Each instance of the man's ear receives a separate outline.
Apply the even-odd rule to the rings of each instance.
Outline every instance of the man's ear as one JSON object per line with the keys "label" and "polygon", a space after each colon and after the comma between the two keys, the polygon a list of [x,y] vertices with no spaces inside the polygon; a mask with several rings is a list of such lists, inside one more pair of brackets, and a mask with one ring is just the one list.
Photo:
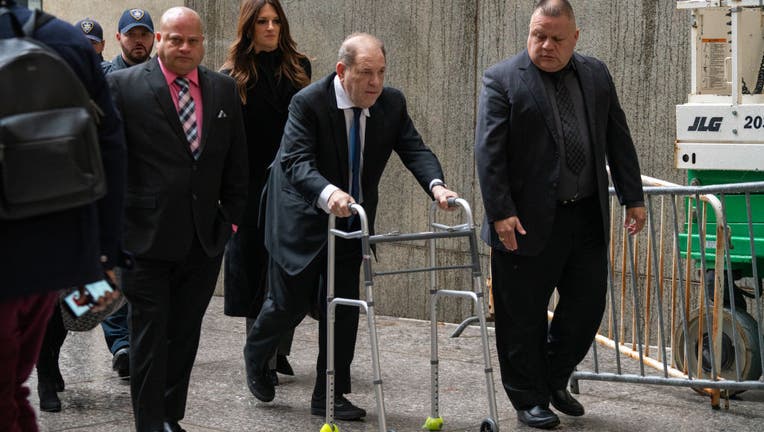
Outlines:
{"label": "man's ear", "polygon": [[342,62],[338,62],[336,65],[336,72],[340,80],[344,80],[344,76],[347,69],[347,66]]}

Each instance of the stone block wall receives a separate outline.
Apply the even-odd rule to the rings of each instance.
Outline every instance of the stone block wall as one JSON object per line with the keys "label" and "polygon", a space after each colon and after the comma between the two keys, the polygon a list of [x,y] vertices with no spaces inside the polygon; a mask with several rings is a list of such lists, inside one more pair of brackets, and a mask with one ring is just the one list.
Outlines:
{"label": "stone block wall", "polygon": [[[413,121],[427,144],[441,159],[449,185],[471,203],[477,223],[482,223],[482,205],[473,157],[474,129],[482,72],[489,66],[524,49],[534,0],[282,0],[297,47],[312,59],[314,80],[334,70],[339,45],[346,35],[357,30],[373,33],[385,41],[388,57],[386,84],[404,90]],[[682,184],[685,174],[673,168],[674,128],[674,106],[685,101],[689,86],[689,12],[676,10],[674,0],[573,1],[581,33],[577,49],[608,63],[635,140],[643,173]],[[392,158],[382,182],[377,232],[411,232],[426,230],[429,199],[396,157]],[[204,65],[216,70],[221,66],[235,33],[239,0],[185,0],[185,4],[201,13],[205,26],[207,50]],[[420,274],[376,279],[377,313],[426,319],[428,311],[426,291],[430,278]],[[101,21],[107,34],[113,33],[121,10],[136,3],[121,1],[84,1],[44,0],[45,9],[73,22],[89,13]],[[417,242],[395,246],[381,245],[375,266],[392,269],[425,265],[424,243]],[[467,260],[467,243],[449,241],[439,244],[441,264]],[[460,301],[446,302],[439,319],[456,322],[472,314],[472,307]],[[157,25],[163,9],[181,2],[153,0],[142,3],[151,12]],[[443,273],[440,282],[469,288],[470,275]],[[487,249],[480,246],[484,273],[488,273]],[[445,221],[459,221],[452,215],[446,215]],[[106,50],[114,49],[117,42],[109,43]]]}

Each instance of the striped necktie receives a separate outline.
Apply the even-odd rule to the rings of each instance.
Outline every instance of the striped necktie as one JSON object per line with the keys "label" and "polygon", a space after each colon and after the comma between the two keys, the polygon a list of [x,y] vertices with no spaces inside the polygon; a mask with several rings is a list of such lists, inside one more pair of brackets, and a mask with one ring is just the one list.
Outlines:
{"label": "striped necktie", "polygon": [[177,77],[174,82],[180,87],[178,94],[178,115],[191,152],[196,160],[199,156],[199,139],[196,118],[195,107],[195,103],[190,93],[188,78],[182,77]]}

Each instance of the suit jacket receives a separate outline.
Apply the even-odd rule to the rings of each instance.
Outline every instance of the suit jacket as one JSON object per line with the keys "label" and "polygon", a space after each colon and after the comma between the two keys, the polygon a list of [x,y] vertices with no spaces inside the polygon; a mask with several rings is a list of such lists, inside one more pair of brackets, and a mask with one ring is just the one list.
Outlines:
{"label": "suit jacket", "polygon": [[199,157],[196,161],[191,153],[162,71],[156,57],[145,63],[107,75],[116,104],[124,119],[128,158],[128,181],[126,202],[125,247],[139,257],[171,261],[182,259],[188,252],[195,233],[208,256],[216,256],[222,252],[231,232],[231,223],[238,223],[246,202],[248,176],[247,153],[240,103],[233,79],[199,66],[199,80],[203,101],[203,118]]}
{"label": "suit jacket", "polygon": [[[550,236],[555,213],[560,165],[559,150],[562,140],[557,131],[552,109],[539,71],[531,61],[526,50],[519,54],[487,69],[483,77],[483,86],[480,97],[475,149],[476,160],[485,210],[485,222],[481,232],[482,239],[492,247],[505,250],[493,227],[493,222],[517,215],[527,232],[526,236],[518,235],[518,255],[536,255],[544,248]],[[597,190],[606,242],[609,228],[607,161],[610,167],[612,179],[621,203],[626,205],[643,201],[641,180],[636,151],[609,72],[604,63],[594,58],[575,53],[573,57],[581,86],[590,134]]]}
{"label": "suit jacket", "polygon": [[[325,246],[327,239],[328,214],[318,207],[319,195],[327,185],[332,184],[345,191],[349,191],[348,147],[344,112],[337,107],[333,73],[303,89],[293,97],[289,109],[289,115],[280,147],[270,171],[267,187],[265,222],[266,246],[273,259],[289,274],[297,274],[308,265]],[[404,164],[414,175],[424,190],[430,195],[429,184],[435,178],[444,179],[439,161],[423,142],[407,112],[405,97],[396,89],[385,87],[370,111],[366,124],[361,185],[363,196],[362,205],[367,214],[372,232],[378,200],[378,184],[392,151],[396,152]]]}
{"label": "suit jacket", "polygon": [[[103,271],[121,263],[121,231],[125,183],[125,151],[122,125],[114,108],[107,84],[100,70],[98,57],[79,29],[59,19],[53,19],[36,29],[34,37],[58,53],[68,64],[80,79],[94,101],[103,113],[98,129],[100,148],[107,184],[107,195],[93,204],[27,219],[0,222],[0,300],[66,288],[92,282],[103,278]],[[30,17],[30,10],[10,2],[11,10],[22,24]],[[11,37],[10,19],[0,23],[0,37]],[[0,105],[5,101],[0,97]]]}

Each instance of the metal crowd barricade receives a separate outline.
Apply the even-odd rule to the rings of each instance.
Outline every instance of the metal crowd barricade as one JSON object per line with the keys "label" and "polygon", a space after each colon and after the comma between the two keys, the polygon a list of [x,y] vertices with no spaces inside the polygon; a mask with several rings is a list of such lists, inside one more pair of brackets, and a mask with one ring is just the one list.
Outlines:
{"label": "metal crowd barricade", "polygon": [[[348,232],[335,229],[335,215],[330,215],[328,227],[327,310],[328,326],[327,330],[326,417],[320,432],[338,432],[339,428],[334,421],[334,326],[336,306],[341,305],[361,308],[366,312],[371,350],[374,387],[377,405],[380,432],[388,432],[386,418],[374,310],[373,285],[374,276],[424,272],[430,272],[431,327],[431,412],[422,428],[429,430],[441,430],[444,421],[439,414],[439,386],[437,328],[436,312],[438,299],[448,296],[472,299],[479,317],[489,412],[489,416],[482,421],[480,432],[499,432],[498,417],[483,299],[483,280],[480,267],[475,227],[470,206],[464,199],[449,199],[449,207],[460,207],[465,216],[466,222],[460,225],[450,226],[437,223],[435,219],[437,203],[432,204],[429,215],[429,226],[431,231],[403,234],[387,234],[370,236],[367,216],[361,205],[351,203],[351,211],[360,218],[361,227],[360,231]],[[366,300],[359,300],[334,297],[335,237],[346,239],[360,239],[362,248],[364,283],[366,290]],[[372,267],[371,244],[426,240],[429,244],[429,267],[380,272],[373,272]],[[471,262],[467,265],[437,266],[435,261],[436,239],[467,238],[469,242]],[[465,291],[438,289],[434,272],[459,269],[472,271],[473,291]]]}
{"label": "metal crowd barricade", "polygon": [[[617,207],[611,187],[611,234],[609,255],[608,306],[601,327],[590,352],[593,370],[578,370],[572,375],[570,384],[573,392],[578,393],[580,380],[593,380],[689,387],[710,397],[712,407],[718,408],[723,397],[728,402],[730,396],[750,389],[763,390],[764,386],[761,375],[764,355],[760,265],[764,232],[764,224],[753,219],[764,215],[764,182],[706,186],[682,186],[643,176],[648,218],[646,229],[637,236],[629,236],[613,216]],[[737,221],[734,235],[728,222],[728,202],[740,204],[745,203],[744,221]],[[747,286],[735,286],[733,267],[745,266],[750,275]],[[614,350],[614,358],[610,360],[598,350],[598,344]],[[605,371],[605,363],[614,364],[614,370]],[[651,374],[645,371],[645,365],[657,370]],[[742,297],[737,291],[750,299],[738,305]]]}

